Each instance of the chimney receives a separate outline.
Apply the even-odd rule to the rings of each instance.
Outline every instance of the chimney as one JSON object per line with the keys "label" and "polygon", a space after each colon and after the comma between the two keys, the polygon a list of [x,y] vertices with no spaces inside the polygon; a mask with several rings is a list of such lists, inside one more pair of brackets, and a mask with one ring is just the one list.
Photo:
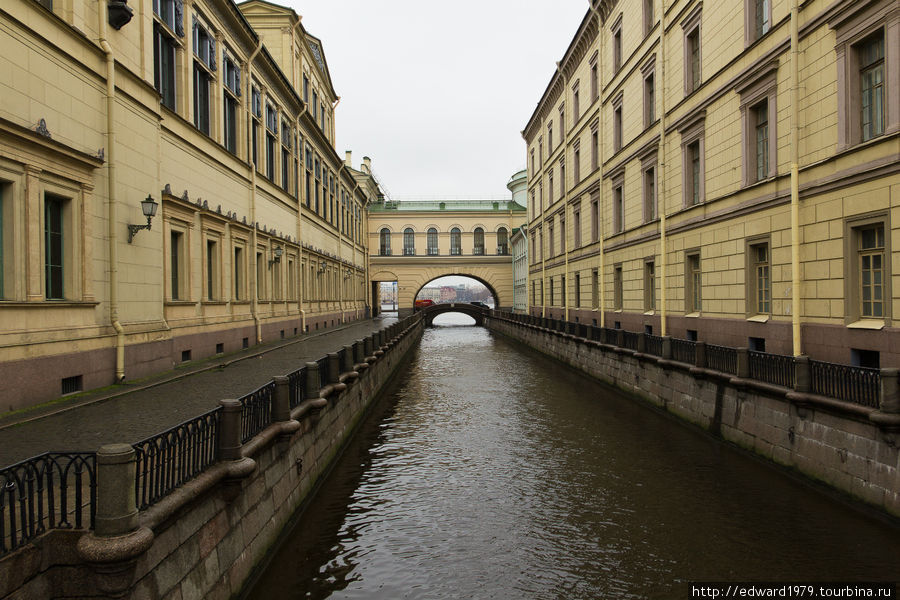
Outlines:
{"label": "chimney", "polygon": [[352,151],[350,150],[346,150],[345,153],[345,165],[349,167],[352,167]]}
{"label": "chimney", "polygon": [[363,159],[364,164],[363,171],[369,174],[373,173],[372,172],[371,167],[371,160],[368,156],[364,156]]}

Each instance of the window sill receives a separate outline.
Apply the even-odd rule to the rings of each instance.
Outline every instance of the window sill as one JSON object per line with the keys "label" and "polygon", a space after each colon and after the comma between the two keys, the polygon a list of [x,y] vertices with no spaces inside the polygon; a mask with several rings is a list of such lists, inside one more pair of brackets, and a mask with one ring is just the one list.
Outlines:
{"label": "window sill", "polygon": [[771,317],[767,314],[759,314],[746,318],[747,322],[767,323]]}
{"label": "window sill", "polygon": [[61,299],[63,300],[44,300],[27,302],[19,301],[14,301],[0,300],[0,307],[31,308],[63,307],[66,308],[92,308],[98,306],[101,302],[93,301],[78,301]]}
{"label": "window sill", "polygon": [[197,303],[189,300],[165,300],[165,306],[189,306],[194,305]]}
{"label": "window sill", "polygon": [[694,312],[688,313],[684,315],[686,318],[697,318],[701,317],[701,313],[698,311],[699,312]]}
{"label": "window sill", "polygon": [[655,310],[648,310],[643,313],[644,316],[654,316],[655,314]]}
{"label": "window sill", "polygon": [[208,305],[212,306],[219,305],[227,305],[228,303],[227,301],[217,300],[205,300],[200,302],[203,305]]}
{"label": "window sill", "polygon": [[885,324],[884,320],[872,319],[861,319],[847,325],[848,330],[849,329],[880,330],[884,328]]}

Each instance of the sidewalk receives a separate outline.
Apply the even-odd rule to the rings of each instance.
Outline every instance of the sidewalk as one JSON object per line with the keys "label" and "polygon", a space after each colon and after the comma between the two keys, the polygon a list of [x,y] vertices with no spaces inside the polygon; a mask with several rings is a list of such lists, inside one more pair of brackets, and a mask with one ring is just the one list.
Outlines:
{"label": "sidewalk", "polygon": [[0,418],[0,468],[47,451],[92,451],[104,444],[118,442],[133,443],[169,428],[215,407],[222,398],[238,398],[268,382],[274,375],[284,375],[302,366],[395,322],[396,318],[390,316],[355,322],[341,327],[257,346],[237,354],[211,359],[129,383],[79,395],[70,401],[47,405]]}

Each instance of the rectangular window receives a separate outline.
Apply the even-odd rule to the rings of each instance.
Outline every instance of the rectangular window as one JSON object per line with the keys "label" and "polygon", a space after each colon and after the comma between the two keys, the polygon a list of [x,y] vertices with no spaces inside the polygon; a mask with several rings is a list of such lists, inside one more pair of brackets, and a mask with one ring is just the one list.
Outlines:
{"label": "rectangular window", "polygon": [[576,273],[575,275],[574,288],[574,307],[580,307],[581,303],[580,278],[580,274]]}
{"label": "rectangular window", "polygon": [[561,213],[559,216],[559,222],[560,240],[561,252],[564,253],[567,251],[567,232],[566,227],[565,214]]}
{"label": "rectangular window", "polygon": [[591,291],[591,295],[592,309],[599,309],[600,302],[599,293],[599,273],[595,268],[592,272]]}
{"label": "rectangular window", "polygon": [[573,212],[573,228],[574,246],[577,250],[577,248],[581,247],[581,226],[580,209],[575,209]]}
{"label": "rectangular window", "polygon": [[244,299],[245,272],[244,257],[243,249],[239,247],[235,247],[234,250],[233,273],[233,298],[236,302]]}
{"label": "rectangular window", "polygon": [[254,86],[251,91],[252,126],[251,155],[254,166],[258,172],[260,166],[258,158],[259,140],[259,134],[261,114],[261,95],[259,90]]}
{"label": "rectangular window", "polygon": [[749,248],[749,262],[750,272],[748,276],[749,287],[748,294],[748,301],[751,307],[750,314],[771,314],[771,290],[769,246],[768,242],[751,244]]}
{"label": "rectangular window", "polygon": [[758,105],[752,109],[753,113],[755,134],[756,181],[760,181],[768,178],[769,166],[769,129],[768,104],[767,101]]}
{"label": "rectangular window", "polygon": [[577,122],[579,118],[580,114],[579,91],[579,83],[577,80],[573,88],[572,106],[573,112],[573,124]]}
{"label": "rectangular window", "polygon": [[746,43],[747,45],[763,37],[771,29],[771,5],[770,0],[747,0],[747,5],[745,9],[749,14]]}
{"label": "rectangular window", "polygon": [[700,29],[699,25],[689,32],[685,37],[686,52],[685,71],[685,93],[687,95],[699,88],[701,81]]}
{"label": "rectangular window", "polygon": [[561,158],[559,165],[560,173],[560,197],[563,198],[565,197],[566,189],[566,178],[565,163]]}
{"label": "rectangular window", "polygon": [[620,151],[622,147],[622,107],[620,103],[614,110],[613,117],[613,151],[616,152]]}
{"label": "rectangular window", "polygon": [[701,167],[701,160],[700,143],[698,139],[685,147],[685,163],[684,168],[686,172],[685,183],[686,181],[686,204],[690,206],[698,204],[702,201],[701,185],[703,175]]}
{"label": "rectangular window", "polygon": [[175,84],[176,76],[176,51],[179,45],[175,38],[184,36],[182,17],[182,3],[177,0],[161,0],[153,3],[155,17],[153,27],[154,75],[154,86],[160,94],[162,104],[171,110],[175,110],[176,90]]}
{"label": "rectangular window", "polygon": [[613,46],[612,50],[613,60],[613,71],[618,72],[622,65],[622,44],[621,19],[619,22],[619,26],[613,33]]}
{"label": "rectangular window", "polygon": [[882,32],[862,43],[859,51],[861,96],[861,124],[862,142],[884,134],[884,107],[885,103],[884,68],[884,35]]}
{"label": "rectangular window", "polygon": [[574,146],[573,165],[573,172],[574,184],[578,185],[576,184],[581,181],[580,174],[580,144],[576,141]]}
{"label": "rectangular window", "polygon": [[237,155],[237,99],[228,91],[224,92],[223,109],[223,144],[228,151],[233,154]]}
{"label": "rectangular window", "polygon": [[655,23],[654,6],[655,0],[644,0],[643,5],[643,32],[645,37],[650,33]]}
{"label": "rectangular window", "polygon": [[885,251],[884,225],[878,225],[860,229],[857,234],[858,244],[857,254],[858,258],[860,317],[881,318],[885,317],[884,273]]}
{"label": "rectangular window", "polygon": [[594,242],[598,241],[600,233],[600,221],[599,200],[594,199],[591,203],[591,241]]}
{"label": "rectangular window", "polygon": [[281,129],[281,155],[282,187],[285,191],[289,191],[290,181],[290,168],[292,163],[291,156],[291,148],[292,138],[291,129],[287,122],[283,121]]}
{"label": "rectangular window", "polygon": [[206,135],[210,135],[210,94],[212,79],[212,74],[215,69],[215,40],[204,26],[195,19],[193,30],[193,47],[194,61],[193,78],[194,92],[193,97],[194,119],[194,125]]}
{"label": "rectangular window", "polygon": [[613,284],[614,286],[614,310],[623,310],[623,271],[621,265],[615,265],[614,270]]}
{"label": "rectangular window", "polygon": [[592,132],[591,143],[591,165],[592,171],[596,171],[599,166],[599,134],[596,130]]}
{"label": "rectangular window", "polygon": [[218,299],[218,249],[217,242],[213,240],[207,240],[206,247],[206,276],[207,298],[210,301]]}
{"label": "rectangular window", "polygon": [[[553,138],[552,121],[550,121],[547,126],[548,144],[551,154],[553,150]],[[562,135],[561,138],[562,140]]]}
{"label": "rectangular window", "polygon": [[592,103],[596,101],[599,97],[599,85],[598,66],[595,60],[591,65],[590,77],[591,83],[591,99]]}
{"label": "rectangular window", "polygon": [[554,278],[551,276],[549,279],[549,302],[550,306],[555,306],[555,293]]}
{"label": "rectangular window", "polygon": [[554,201],[554,170],[552,165],[548,173],[548,205],[552,205]]}
{"label": "rectangular window", "polygon": [[655,265],[655,261],[646,261],[644,265],[644,311],[653,311],[656,307],[656,288]]}
{"label": "rectangular window", "polygon": [[613,232],[620,233],[624,231],[624,193],[623,184],[618,184],[613,191]]}
{"label": "rectangular window", "polygon": [[555,245],[554,226],[552,222],[548,225],[548,256],[551,257],[555,255]]}
{"label": "rectangular window", "polygon": [[176,231],[171,231],[170,236],[170,274],[171,296],[171,300],[185,300],[185,292],[184,253],[184,234]]}
{"label": "rectangular window", "polygon": [[63,210],[65,199],[47,194],[45,198],[44,224],[45,250],[44,264],[45,268],[45,299],[64,299],[64,249],[63,226]]}
{"label": "rectangular window", "polygon": [[644,209],[644,218],[645,222],[654,221],[657,217],[657,210],[656,173],[655,167],[649,167],[644,170],[643,183]]}
{"label": "rectangular window", "polygon": [[271,181],[275,182],[276,148],[276,141],[278,117],[278,112],[276,108],[267,104],[266,109],[266,177]]}
{"label": "rectangular window", "polygon": [[656,121],[655,110],[656,99],[655,96],[655,80],[654,73],[651,73],[644,78],[644,124],[645,128],[650,126]]}
{"label": "rectangular window", "polygon": [[309,80],[306,74],[304,74],[302,80],[302,87],[303,99],[304,103],[309,104]]}
{"label": "rectangular window", "polygon": [[266,275],[265,266],[265,256],[263,252],[257,250],[256,257],[256,299],[261,300],[266,297],[265,288]]}
{"label": "rectangular window", "polygon": [[701,311],[702,307],[702,280],[700,266],[700,257],[699,253],[686,255],[685,270],[685,287],[686,313],[696,313]]}
{"label": "rectangular window", "polygon": [[565,276],[560,276],[560,288],[561,306],[566,306],[566,300],[567,282]]}

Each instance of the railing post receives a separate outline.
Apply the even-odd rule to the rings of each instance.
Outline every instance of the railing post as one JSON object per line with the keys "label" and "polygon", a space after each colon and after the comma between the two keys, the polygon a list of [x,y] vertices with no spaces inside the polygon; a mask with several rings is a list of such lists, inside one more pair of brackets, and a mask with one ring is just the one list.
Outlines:
{"label": "railing post", "polygon": [[672,336],[662,336],[662,358],[666,360],[672,360],[673,356]]}
{"label": "railing post", "polygon": [[95,532],[97,537],[112,537],[121,536],[135,531],[139,525],[135,494],[136,462],[136,452],[130,444],[119,443],[104,445],[97,452],[97,478]]}
{"label": "railing post", "polygon": [[737,377],[745,379],[750,378],[749,350],[745,347],[736,347],[737,361]]}
{"label": "railing post", "polygon": [[344,353],[344,360],[340,370],[343,372],[350,372],[354,370],[353,367],[355,363],[355,354],[354,345],[343,345]]}
{"label": "railing post", "polygon": [[242,458],[241,449],[241,412],[242,406],[240,401],[232,399],[225,399],[218,402],[222,408],[218,425],[219,432],[218,439],[220,460],[225,461],[238,460]]}
{"label": "railing post", "polygon": [[364,338],[364,351],[365,357],[373,356],[373,336],[371,335]]}
{"label": "railing post", "polygon": [[619,329],[617,330],[616,331],[616,346],[620,348],[624,347],[624,330],[620,329]]}
{"label": "railing post", "polygon": [[637,347],[637,352],[642,353],[646,353],[647,337],[646,333],[643,333],[638,336]]}
{"label": "railing post", "polygon": [[811,371],[809,357],[804,355],[794,356],[794,390],[803,393],[808,393],[811,389]]}
{"label": "railing post", "polygon": [[702,341],[697,341],[695,344],[695,366],[699,368],[707,368],[706,343]]}
{"label": "railing post", "polygon": [[329,383],[339,383],[340,363],[340,356],[336,353],[327,353],[328,375]]}
{"label": "railing post", "polygon": [[304,397],[308,399],[318,398],[320,393],[319,382],[319,366],[317,362],[307,362],[306,366],[304,388]]}
{"label": "railing post", "polygon": [[353,344],[353,359],[354,365],[359,364],[365,362],[364,345],[364,340],[358,338]]}
{"label": "railing post", "polygon": [[593,340],[593,335],[594,331],[592,326],[590,325],[585,325],[585,339],[589,340]]}
{"label": "railing post", "polygon": [[898,394],[898,368],[882,368],[880,371],[880,381],[881,385],[879,407],[880,411],[886,413],[900,413],[900,394]]}
{"label": "railing post", "polygon": [[290,420],[290,391],[289,378],[285,376],[274,376],[275,389],[272,398],[272,405],[271,410],[273,422],[282,422]]}

